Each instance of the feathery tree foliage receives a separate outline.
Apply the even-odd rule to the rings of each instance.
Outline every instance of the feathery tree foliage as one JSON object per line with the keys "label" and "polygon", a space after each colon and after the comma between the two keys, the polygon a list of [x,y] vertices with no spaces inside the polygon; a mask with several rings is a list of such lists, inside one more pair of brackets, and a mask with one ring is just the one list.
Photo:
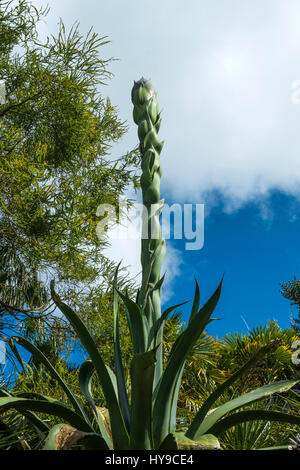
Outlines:
{"label": "feathery tree foliage", "polygon": [[85,35],[80,34],[77,23],[67,32],[61,20],[57,36],[48,37],[43,43],[38,36],[37,24],[49,13],[47,8],[37,9],[27,0],[5,1],[0,3],[0,82],[2,89],[0,108],[0,326],[5,329],[4,315],[8,312],[13,315],[12,326],[22,312],[42,307],[47,301],[47,292],[44,282],[48,274],[62,281],[65,291],[70,294],[79,286],[89,286],[101,273],[105,278],[111,265],[101,252],[107,242],[97,238],[96,227],[99,219],[96,215],[97,207],[104,202],[116,207],[120,196],[128,185],[137,185],[135,171],[138,154],[136,150],[112,161],[109,148],[125,134],[127,127],[118,117],[116,108],[104,96],[104,86],[111,75],[108,67],[111,59],[103,59],[102,49],[109,41],[91,30]]}

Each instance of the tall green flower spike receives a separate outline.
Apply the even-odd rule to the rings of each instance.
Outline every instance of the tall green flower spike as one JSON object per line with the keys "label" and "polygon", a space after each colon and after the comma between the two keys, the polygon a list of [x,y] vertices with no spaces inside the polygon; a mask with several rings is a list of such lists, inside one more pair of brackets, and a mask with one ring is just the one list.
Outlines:
{"label": "tall green flower spike", "polygon": [[[162,173],[160,165],[160,155],[163,145],[158,136],[161,120],[156,92],[153,87],[151,81],[141,78],[138,82],[134,82],[132,91],[133,115],[134,122],[138,125],[138,134],[142,159],[141,168],[142,168],[141,185],[145,211],[143,218],[141,248],[142,283],[138,298],[138,303],[147,319],[150,328],[161,318],[161,286],[163,281],[161,277],[161,268],[166,252],[166,241],[162,239],[159,218],[160,213],[163,207],[164,201],[160,199],[160,181]],[[162,371],[162,329],[160,329],[157,336],[157,342],[159,346],[157,352],[157,362],[155,372],[154,385],[155,389],[161,377]]]}

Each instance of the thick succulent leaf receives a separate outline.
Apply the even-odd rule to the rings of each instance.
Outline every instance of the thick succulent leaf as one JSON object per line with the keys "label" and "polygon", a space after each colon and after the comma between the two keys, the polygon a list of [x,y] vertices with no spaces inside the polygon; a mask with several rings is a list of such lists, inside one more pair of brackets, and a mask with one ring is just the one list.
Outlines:
{"label": "thick succulent leaf", "polygon": [[[41,435],[44,433],[48,433],[50,428],[47,424],[34,413],[30,411],[26,411],[26,413],[23,409],[22,414],[29,422],[35,429],[37,433]],[[0,389],[0,397],[20,397],[24,398],[25,394],[26,393],[15,395],[3,389]],[[38,394],[39,399],[48,399],[43,396],[44,395]],[[31,394],[32,396],[32,391]]]}
{"label": "thick succulent leaf", "polygon": [[165,278],[165,273],[157,282],[149,291],[149,293],[150,295],[153,291],[157,290],[161,290],[161,288]]}
{"label": "thick succulent leaf", "polygon": [[50,431],[44,443],[43,450],[71,450],[74,446],[79,447],[84,450],[110,450],[102,437],[94,433],[88,433],[80,431],[75,428],[64,423],[61,423],[54,426]]}
{"label": "thick succulent leaf", "polygon": [[87,433],[79,431],[75,428],[65,423],[61,423],[54,426],[50,431],[44,443],[43,450],[69,450],[72,446],[74,444]]}
{"label": "thick succulent leaf", "polygon": [[116,396],[118,396],[117,381],[116,376],[113,370],[108,366],[106,366],[107,371],[111,379],[112,384],[115,392]]}
{"label": "thick succulent leaf", "polygon": [[149,335],[148,338],[148,349],[157,345],[157,336],[159,331],[163,326],[169,315],[173,310],[187,303],[189,301],[187,301],[176,305],[174,305],[168,308],[163,312],[161,316],[153,325],[150,329]]}
{"label": "thick succulent leaf", "polygon": [[88,433],[77,441],[77,445],[78,445],[84,450],[110,450],[110,449],[104,439],[100,436],[96,434]]}
{"label": "thick succulent leaf", "polygon": [[178,449],[195,450],[216,450],[220,449],[220,444],[218,440],[215,436],[211,434],[207,434],[202,436],[195,441],[188,438],[182,433],[175,433],[177,441]]}
{"label": "thick succulent leaf", "polygon": [[122,414],[124,418],[125,425],[129,434],[130,428],[130,412],[128,396],[126,387],[125,382],[124,369],[122,359],[121,349],[120,344],[119,321],[118,316],[118,294],[116,289],[117,287],[117,283],[118,267],[115,272],[113,295],[113,305],[114,327],[114,359],[116,375],[118,395],[119,402]]}
{"label": "thick succulent leaf", "polygon": [[189,352],[200,336],[207,325],[218,301],[221,291],[222,281],[215,292],[205,305],[200,310],[185,330],[179,337],[176,346],[172,351],[168,362],[160,383],[158,389],[154,405],[153,416],[154,435],[156,440],[155,444],[157,447],[170,432],[169,426],[170,424],[170,416],[173,405],[174,390],[177,385],[178,377],[178,372],[183,365]]}
{"label": "thick succulent leaf", "polygon": [[195,441],[188,438],[182,433],[170,433],[164,440],[159,449],[160,450],[220,450],[220,444],[218,440],[214,435],[210,434],[203,435],[199,440]]}
{"label": "thick succulent leaf", "polygon": [[13,338],[16,343],[24,348],[29,352],[43,364],[46,368],[53,379],[56,380],[66,394],[73,406],[75,411],[79,414],[81,414],[86,421],[89,422],[89,420],[80,403],[67,384],[53,366],[43,353],[33,344],[24,338],[18,336]]}
{"label": "thick succulent leaf", "polygon": [[109,373],[99,353],[96,345],[84,323],[74,311],[60,300],[59,296],[54,292],[54,284],[52,280],[51,287],[52,297],[57,306],[67,318],[73,327],[83,346],[89,355],[93,363],[99,379],[106,401],[110,413],[111,423],[113,431],[114,447],[116,449],[127,449],[129,442],[129,438],[113,384]]}
{"label": "thick succulent leaf", "polygon": [[59,403],[65,405],[65,403],[61,402],[58,400],[53,399],[53,398],[39,393],[33,392],[18,392],[13,395],[9,395],[9,396],[13,396],[19,398],[24,398],[40,400],[46,401]]}
{"label": "thick succulent leaf", "polygon": [[102,437],[105,441],[107,447],[111,449],[113,448],[113,445],[111,437],[108,432],[101,413],[98,408],[95,404],[92,394],[91,385],[92,377],[95,370],[94,366],[92,361],[87,361],[82,364],[79,373],[79,381],[80,389],[83,394],[92,408],[99,428],[100,433]]}
{"label": "thick succulent leaf", "polygon": [[23,360],[20,355],[18,350],[15,345],[14,342],[13,338],[10,338],[9,343],[10,346],[13,352],[13,353],[21,366],[23,372],[25,372],[25,366]]}
{"label": "thick succulent leaf", "polygon": [[178,450],[177,440],[175,436],[175,433],[169,433],[164,439],[162,443],[160,445],[158,450]]}
{"label": "thick succulent leaf", "polygon": [[109,412],[107,408],[103,407],[96,407],[97,414],[98,418],[97,417],[100,426],[101,434],[110,449],[113,449],[112,436],[112,435]]}
{"label": "thick succulent leaf", "polygon": [[171,433],[175,432],[176,428],[176,419],[177,407],[178,399],[180,388],[182,377],[184,370],[185,363],[184,362],[178,372],[178,375],[174,384],[173,389],[172,404],[170,414],[170,418],[169,427],[170,433]]}
{"label": "thick succulent leaf", "polygon": [[[92,377],[95,371],[94,365],[92,361],[88,360],[82,364],[79,373],[79,383],[80,389],[83,394],[96,414],[97,407],[93,399],[91,387]],[[110,377],[115,391],[117,391],[117,385],[116,378],[114,372],[107,365],[106,368]]]}
{"label": "thick succulent leaf", "polygon": [[217,422],[216,424],[211,427],[209,431],[213,433],[217,436],[224,432],[228,429],[241,423],[252,421],[258,421],[260,420],[287,423],[300,426],[300,416],[291,415],[287,413],[278,412],[269,410],[261,410],[249,410],[233,413]]}
{"label": "thick succulent leaf", "polygon": [[110,418],[108,409],[104,407],[98,407],[97,405],[97,411],[100,416],[101,416],[106,429],[110,437],[111,437],[112,434],[111,429]]}
{"label": "thick succulent leaf", "polygon": [[274,341],[269,344],[261,348],[235,373],[220,385],[216,389],[207,399],[203,404],[191,424],[186,434],[189,438],[193,439],[196,434],[198,429],[205,417],[216,401],[230,386],[246,372],[258,362],[261,358],[272,350],[278,345],[278,341]]}
{"label": "thick succulent leaf", "polygon": [[227,414],[230,412],[249,404],[267,397],[276,393],[282,393],[287,391],[300,381],[298,380],[288,380],[286,381],[281,381],[260,387],[254,390],[236,398],[220,406],[206,416],[202,423],[199,427],[197,431],[194,435],[194,439],[197,440],[201,435],[212,432],[213,426]]}
{"label": "thick succulent leaf", "polygon": [[88,360],[81,365],[79,372],[79,385],[81,392],[85,397],[88,402],[91,406],[94,411],[95,413],[96,411],[96,406],[92,396],[91,385],[92,376],[93,376],[95,369],[92,361]]}
{"label": "thick succulent leaf", "polygon": [[131,415],[130,420],[131,424],[130,443],[130,449],[135,450],[149,450],[153,449],[152,429],[152,394],[154,374],[154,370],[156,359],[156,349],[142,354],[135,355],[132,361],[130,370],[131,374]]}
{"label": "thick succulent leaf", "polygon": [[[139,298],[139,306],[143,312],[146,306],[149,293],[149,282],[153,266],[155,260],[160,258],[161,254],[162,247],[160,244],[151,254],[150,259],[149,259],[147,264],[143,266],[143,271],[144,283],[141,288]],[[148,252],[148,248],[146,248],[146,252]],[[142,246],[142,252],[143,250],[143,244]],[[149,323],[150,321],[152,319],[149,319]],[[150,327],[152,326],[150,323]]]}
{"label": "thick succulent leaf", "polygon": [[130,320],[132,339],[134,351],[134,354],[139,354],[144,353],[146,349],[148,333],[147,328],[145,321],[146,320],[143,316],[142,312],[138,304],[131,300],[127,295],[123,295],[121,292],[117,291],[119,295],[122,299],[127,309]]}
{"label": "thick succulent leaf", "polygon": [[108,429],[107,419],[103,415],[100,408],[96,406],[96,412],[97,416],[96,416],[100,432],[100,433],[106,444],[109,449],[113,449],[113,445],[112,436],[110,428]]}
{"label": "thick succulent leaf", "polygon": [[0,413],[4,413],[10,409],[14,409],[20,411],[26,411],[24,412],[32,411],[44,413],[62,418],[72,426],[83,431],[90,432],[94,430],[90,426],[82,417],[66,406],[60,403],[61,402],[42,400],[36,400],[13,397],[2,397],[0,400]]}
{"label": "thick succulent leaf", "polygon": [[22,414],[34,428],[38,434],[42,435],[41,436],[45,433],[49,432],[49,426],[40,418],[34,413],[29,411],[24,411],[23,409]]}
{"label": "thick succulent leaf", "polygon": [[196,279],[195,280],[195,284],[196,284],[195,288],[195,292],[193,304],[190,316],[189,323],[193,320],[199,309],[200,299],[200,291],[198,283]]}

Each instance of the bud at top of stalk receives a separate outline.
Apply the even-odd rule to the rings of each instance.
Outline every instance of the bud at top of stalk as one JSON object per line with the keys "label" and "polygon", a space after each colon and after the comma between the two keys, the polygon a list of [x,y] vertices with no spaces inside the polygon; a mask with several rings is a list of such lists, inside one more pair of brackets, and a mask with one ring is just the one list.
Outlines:
{"label": "bud at top of stalk", "polygon": [[141,105],[143,104],[156,94],[152,84],[151,81],[146,79],[142,77],[138,82],[134,81],[134,85],[132,89],[131,97],[133,105]]}
{"label": "bud at top of stalk", "polygon": [[132,89],[131,96],[132,102],[134,106],[134,111],[133,116],[135,124],[139,124],[146,106],[151,115],[151,116],[154,121],[157,119],[158,111],[158,106],[156,93],[152,84],[151,81],[146,79],[142,77],[139,81],[135,82],[134,80],[134,85]]}

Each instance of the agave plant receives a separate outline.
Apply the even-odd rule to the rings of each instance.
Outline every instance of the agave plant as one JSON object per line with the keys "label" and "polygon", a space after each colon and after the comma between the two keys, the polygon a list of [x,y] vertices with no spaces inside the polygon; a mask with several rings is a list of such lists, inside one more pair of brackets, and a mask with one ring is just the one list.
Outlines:
{"label": "agave plant", "polygon": [[[160,195],[160,180],[161,176],[160,155],[163,145],[158,136],[161,119],[158,106],[157,96],[150,81],[142,79],[134,84],[132,91],[133,116],[138,128],[142,166],[141,186],[147,214],[143,221],[143,234],[141,251],[142,273],[142,284],[135,301],[118,289],[118,269],[115,274],[113,289],[114,341],[114,370],[106,366],[88,329],[78,314],[62,301],[56,292],[53,281],[51,285],[52,299],[71,324],[91,360],[82,363],[79,374],[80,389],[92,411],[92,417],[43,353],[25,338],[15,337],[13,341],[26,349],[42,363],[64,391],[72,406],[37,394],[12,396],[8,391],[2,390],[0,401],[0,413],[14,408],[23,414],[44,439],[44,449],[64,449],[76,446],[84,449],[147,450],[159,449],[166,450],[189,448],[204,449],[219,449],[218,435],[239,423],[257,420],[287,422],[300,425],[300,417],[284,413],[261,410],[244,410],[245,406],[278,392],[283,393],[296,385],[297,380],[281,381],[258,388],[213,409],[215,403],[224,392],[262,357],[276,346],[272,343],[262,347],[235,373],[220,385],[215,390],[204,402],[187,429],[182,432],[176,432],[176,413],[179,390],[187,356],[210,322],[221,292],[222,281],[210,299],[200,308],[200,293],[197,281],[188,325],[179,335],[171,348],[167,361],[163,365],[162,342],[164,325],[168,317],[179,305],[171,306],[161,313],[161,290],[164,278],[160,273],[166,247],[160,231],[159,215],[163,205]],[[134,353],[130,368],[130,398],[124,376],[119,331],[119,300],[125,303],[128,323]],[[96,373],[106,401],[106,409],[97,407],[92,396],[91,381],[94,373]],[[51,429],[36,413],[44,413],[58,417],[61,422]]]}

